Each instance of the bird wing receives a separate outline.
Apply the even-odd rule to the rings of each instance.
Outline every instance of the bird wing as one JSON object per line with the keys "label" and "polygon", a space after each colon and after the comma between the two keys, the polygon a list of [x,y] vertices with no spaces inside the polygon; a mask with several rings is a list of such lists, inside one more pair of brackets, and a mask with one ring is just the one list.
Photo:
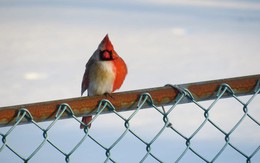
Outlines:
{"label": "bird wing", "polygon": [[121,57],[117,57],[114,61],[114,63],[116,70],[117,73],[116,74],[114,83],[113,90],[114,91],[120,88],[126,76],[127,72],[127,67],[125,63]]}
{"label": "bird wing", "polygon": [[83,78],[81,88],[81,96],[82,96],[84,92],[88,89],[89,83],[89,72],[90,68],[93,64],[95,61],[95,60],[92,56],[87,63],[85,67],[86,67],[85,72],[83,76]]}

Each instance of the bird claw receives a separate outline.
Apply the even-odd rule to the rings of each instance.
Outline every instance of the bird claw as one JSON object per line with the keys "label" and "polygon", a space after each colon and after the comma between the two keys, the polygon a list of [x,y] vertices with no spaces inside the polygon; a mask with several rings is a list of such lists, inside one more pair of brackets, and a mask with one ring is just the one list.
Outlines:
{"label": "bird claw", "polygon": [[105,94],[104,92],[104,96],[109,97],[113,99],[114,99],[114,98],[111,93],[106,92]]}

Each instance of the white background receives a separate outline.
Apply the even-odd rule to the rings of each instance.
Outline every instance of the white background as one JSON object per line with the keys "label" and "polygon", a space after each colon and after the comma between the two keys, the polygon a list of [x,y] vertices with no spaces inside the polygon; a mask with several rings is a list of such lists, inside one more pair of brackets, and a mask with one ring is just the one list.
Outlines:
{"label": "white background", "polygon": [[[163,86],[167,84],[179,84],[234,77],[258,74],[260,67],[260,3],[254,0],[248,1],[217,0],[197,1],[137,1],[126,2],[114,0],[110,1],[74,1],[66,0],[62,1],[0,0],[0,7],[0,91],[0,106],[4,106],[76,97],[80,97],[80,88],[85,64],[93,53],[104,36],[108,33],[115,49],[128,65],[128,75],[120,91],[132,90]],[[83,135],[78,123],[72,119],[59,121],[49,133],[50,139],[66,152],[71,150]],[[8,137],[8,143],[24,156],[28,156],[43,139],[42,132],[32,125],[24,125],[15,129],[13,133]],[[91,134],[108,147],[117,139],[124,130],[124,122],[112,114],[99,117],[93,124]],[[185,149],[185,140],[172,131],[167,130],[152,147],[152,151],[165,162],[174,162]],[[193,139],[193,147],[210,161],[225,144],[224,135],[209,125]],[[204,119],[203,112],[194,106],[185,104],[178,107],[172,117],[176,128],[189,137]],[[212,112],[211,118],[224,129],[228,132],[243,115],[242,106],[234,100],[222,100]],[[119,162],[139,162],[146,152],[146,146],[129,134],[111,151],[112,157]],[[132,122],[133,130],[149,142],[162,127],[162,119],[156,111],[144,110],[137,114]],[[236,132],[231,141],[249,156],[259,145],[260,130],[258,126],[246,117],[245,123]],[[71,162],[103,162],[105,158],[105,151],[88,138],[71,157]],[[49,145],[45,145],[42,150],[32,158],[30,162],[64,162],[64,156]],[[245,162],[245,158],[229,147],[218,160],[220,162]],[[0,154],[0,162],[23,162],[6,147]],[[259,97],[251,105],[250,113],[259,121],[260,120]],[[182,162],[203,162],[189,151]],[[260,161],[259,151],[252,162]],[[0,128],[0,133],[4,133],[10,128]],[[146,162],[156,162],[150,156]],[[50,122],[39,124],[46,128]],[[208,106],[212,101],[202,104]],[[245,102],[249,97],[242,98]],[[124,113],[126,118],[130,113]]]}

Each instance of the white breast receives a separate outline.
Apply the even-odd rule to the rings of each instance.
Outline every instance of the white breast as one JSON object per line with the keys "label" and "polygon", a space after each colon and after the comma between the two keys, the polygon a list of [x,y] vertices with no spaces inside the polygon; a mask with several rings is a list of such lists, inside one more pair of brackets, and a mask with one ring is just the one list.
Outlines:
{"label": "white breast", "polygon": [[89,81],[88,94],[89,96],[98,95],[102,95],[105,93],[112,93],[114,81],[115,79],[115,73],[114,66],[112,61],[96,61],[90,68]]}

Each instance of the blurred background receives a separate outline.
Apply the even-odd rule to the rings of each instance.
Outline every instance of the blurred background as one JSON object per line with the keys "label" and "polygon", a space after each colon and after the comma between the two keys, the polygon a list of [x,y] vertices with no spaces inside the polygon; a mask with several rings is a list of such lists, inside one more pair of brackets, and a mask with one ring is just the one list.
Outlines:
{"label": "blurred background", "polygon": [[[76,97],[80,96],[81,82],[86,63],[104,36],[108,34],[118,54],[124,59],[128,66],[128,74],[124,83],[119,91],[124,91],[164,86],[166,84],[179,84],[234,77],[258,74],[260,69],[260,2],[256,0],[159,0],[124,1],[114,0],[109,1],[99,0],[94,1],[72,0],[0,0],[0,7],[0,91],[0,107],[6,106]],[[109,147],[124,130],[124,122],[114,115],[109,114],[100,116],[93,124],[92,134]],[[79,141],[83,134],[75,120],[60,120],[51,133],[50,138],[67,152]],[[23,125],[16,129],[14,133],[9,138],[12,145],[26,157],[42,140],[42,134],[34,125]],[[186,147],[184,140],[172,133],[166,131],[157,144],[158,149],[154,148],[155,152],[166,162],[174,162]],[[194,147],[207,158],[212,159],[224,144],[224,137],[214,129],[210,129],[199,135]],[[130,136],[131,143],[127,142],[128,137],[121,142],[119,147],[111,154],[120,162],[138,162],[146,153],[144,144]],[[213,118],[228,131],[232,125],[242,117],[242,107],[233,100],[223,100],[214,114]],[[156,134],[148,126],[154,126],[157,133],[162,126],[162,119],[157,116],[158,112],[145,110],[140,112],[133,121],[134,130],[149,140]],[[188,103],[180,106],[179,111],[175,114],[177,127],[188,136],[203,120],[203,112],[192,109]],[[240,129],[239,138],[233,139],[248,155],[260,145],[260,131],[258,125],[249,123]],[[83,144],[71,158],[71,162],[103,162],[105,158],[105,151],[88,139]],[[64,162],[64,156],[48,145],[32,158],[31,162]],[[246,162],[243,157],[230,149],[217,161],[221,162]],[[0,153],[0,162],[23,162],[17,156],[7,149]],[[260,120],[259,96],[251,106],[256,119]],[[182,162],[188,162],[192,159],[195,163],[203,161],[190,152]],[[0,128],[0,133],[5,133],[9,128]],[[48,126],[51,122],[43,122],[41,126]],[[259,151],[255,160],[260,161]],[[157,162],[153,158],[146,162]],[[208,106],[212,101],[203,103]],[[122,113],[127,117],[131,113]],[[244,97],[245,101],[249,99]]]}

